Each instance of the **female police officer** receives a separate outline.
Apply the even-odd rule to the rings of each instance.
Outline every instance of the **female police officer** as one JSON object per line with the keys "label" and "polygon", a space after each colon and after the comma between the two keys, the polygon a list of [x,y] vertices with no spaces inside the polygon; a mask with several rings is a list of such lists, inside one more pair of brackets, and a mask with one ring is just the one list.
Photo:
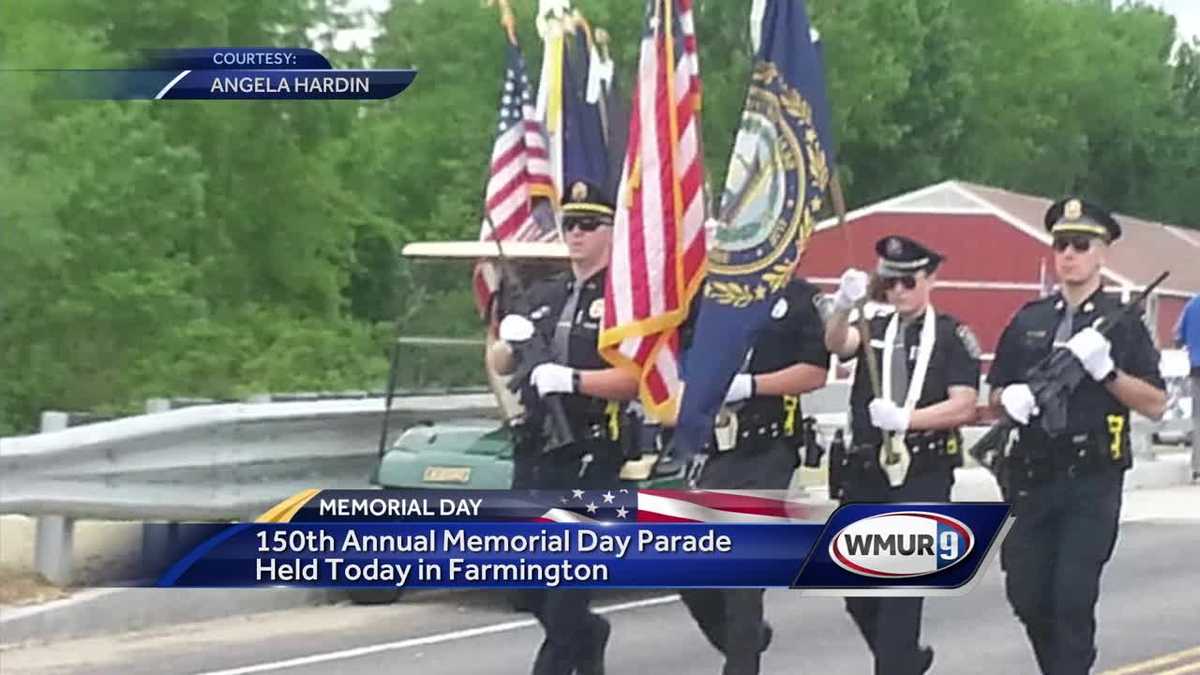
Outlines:
{"label": "female police officer", "polygon": [[[850,400],[852,445],[847,452],[842,490],[844,502],[949,501],[954,467],[962,463],[956,429],[974,419],[980,373],[978,342],[968,328],[949,315],[935,312],[929,298],[942,256],[905,236],[888,236],[876,243],[879,259],[877,276],[895,313],[870,320],[867,337],[849,324],[849,312],[867,294],[868,276],[852,268],[843,274],[825,330],[825,345],[842,359],[868,356],[878,362],[883,384],[882,396],[875,399],[865,363],[858,365]],[[873,652],[876,674],[905,675],[925,672],[933,661],[932,649],[919,647],[922,598],[846,598],[846,607]],[[906,474],[889,478],[879,460],[886,435],[900,437],[911,458]]]}

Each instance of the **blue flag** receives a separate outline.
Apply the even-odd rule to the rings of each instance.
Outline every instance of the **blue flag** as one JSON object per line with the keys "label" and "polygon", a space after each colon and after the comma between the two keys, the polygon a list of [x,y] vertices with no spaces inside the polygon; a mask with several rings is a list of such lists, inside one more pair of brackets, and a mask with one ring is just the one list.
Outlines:
{"label": "blue flag", "polygon": [[[600,56],[592,42],[590,27],[580,26],[564,40],[562,78],[562,116],[563,134],[562,157],[564,191],[568,191],[577,181],[597,185],[610,198],[615,195],[619,174],[613,171],[614,163],[612,157],[623,152],[624,148],[614,144],[610,126],[613,122],[613,102],[617,97],[612,95],[607,84],[599,85],[594,80],[599,77],[592,69],[604,67],[598,60]],[[609,152],[616,147],[617,153]]]}
{"label": "blue flag", "polygon": [[681,456],[693,453],[709,442],[714,421],[732,379],[745,364],[752,343],[792,276],[822,206],[831,176],[831,140],[821,56],[811,36],[805,5],[802,0],[769,0],[755,7],[763,9],[759,42],[750,85],[717,214],[718,225],[712,235],[706,279],[697,324],[684,367],[685,384],[674,442]]}

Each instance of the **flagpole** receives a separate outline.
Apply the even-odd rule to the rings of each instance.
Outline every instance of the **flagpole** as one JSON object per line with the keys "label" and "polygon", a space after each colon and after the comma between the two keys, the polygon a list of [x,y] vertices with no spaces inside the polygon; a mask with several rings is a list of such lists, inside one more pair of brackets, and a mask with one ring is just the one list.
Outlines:
{"label": "flagpole", "polygon": [[488,0],[488,7],[495,5],[499,6],[501,15],[500,22],[505,31],[510,44],[517,45],[515,26],[515,17],[510,5],[509,0]]}
{"label": "flagpole", "polygon": [[[853,265],[853,244],[846,217],[847,212],[844,195],[838,170],[834,167],[831,175],[830,188],[838,223],[838,227],[842,232],[846,250],[848,264]],[[866,358],[869,378],[874,396],[879,399],[882,395],[882,390],[878,365],[873,358]],[[864,345],[870,340],[869,326],[866,319],[865,302],[858,307],[857,327],[860,334],[860,339]]]}

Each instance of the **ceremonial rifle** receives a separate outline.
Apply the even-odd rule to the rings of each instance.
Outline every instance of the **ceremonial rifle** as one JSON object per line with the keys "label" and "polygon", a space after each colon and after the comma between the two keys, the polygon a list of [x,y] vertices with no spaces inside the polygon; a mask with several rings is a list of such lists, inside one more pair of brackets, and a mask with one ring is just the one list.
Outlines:
{"label": "ceremonial rifle", "polygon": [[[1037,423],[1046,434],[1053,436],[1061,435],[1067,427],[1067,402],[1071,394],[1088,375],[1081,364],[1067,348],[1060,346],[1028,370],[1026,382],[1034,395],[1039,411]],[[980,464],[997,475],[1002,464],[1010,432],[1020,424],[1002,410],[1000,418],[968,451]],[[1169,272],[1164,272],[1119,310],[1099,318],[1092,326],[1106,337],[1113,328],[1130,317],[1138,315],[1147,297],[1169,276]]]}

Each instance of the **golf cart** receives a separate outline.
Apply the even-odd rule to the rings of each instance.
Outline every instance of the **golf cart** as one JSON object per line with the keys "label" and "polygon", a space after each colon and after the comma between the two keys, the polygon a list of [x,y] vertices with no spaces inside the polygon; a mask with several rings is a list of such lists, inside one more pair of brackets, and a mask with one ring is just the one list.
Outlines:
{"label": "golf cart", "polygon": [[[421,337],[415,338],[397,335],[391,361],[386,408],[380,442],[380,459],[370,481],[381,488],[508,489],[512,482],[514,439],[512,425],[524,412],[518,398],[508,389],[509,378],[498,374],[487,365],[485,355],[498,338],[482,327],[485,337],[478,341]],[[494,409],[465,411],[461,418],[419,421],[396,433],[389,426],[396,420],[391,413],[399,369],[405,365],[400,354],[406,352],[408,362],[420,357],[411,356],[416,346],[435,347],[440,344],[461,349],[465,344],[479,349],[477,361],[486,374],[487,384],[495,403]],[[566,269],[568,262],[566,246],[560,243],[509,242],[499,248],[492,242],[425,242],[408,244],[401,253],[407,260],[459,261],[468,263],[461,272],[464,281],[471,279],[471,266],[478,260],[493,261],[505,267],[506,283],[518,283],[524,288],[544,277]],[[643,487],[681,487],[679,472],[655,476],[657,449],[647,447],[640,460],[627,462],[621,477],[639,481]],[[361,589],[350,596],[358,604],[391,602],[400,592],[387,589]]]}

